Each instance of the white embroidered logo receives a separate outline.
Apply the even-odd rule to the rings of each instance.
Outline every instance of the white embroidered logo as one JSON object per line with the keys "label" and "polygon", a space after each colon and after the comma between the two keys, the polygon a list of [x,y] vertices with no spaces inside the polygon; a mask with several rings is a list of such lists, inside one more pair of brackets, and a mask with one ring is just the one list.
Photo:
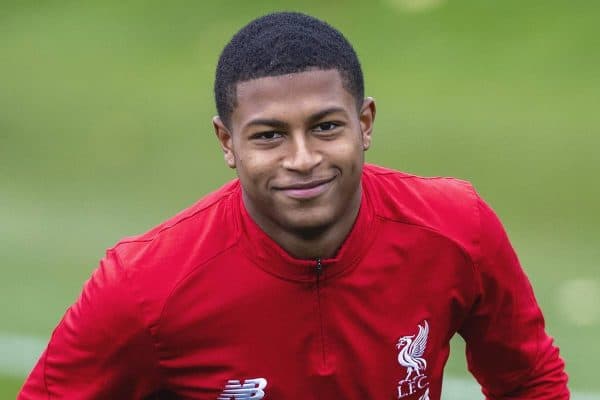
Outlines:
{"label": "white embroidered logo", "polygon": [[429,326],[426,320],[422,324],[418,324],[418,333],[414,335],[401,336],[396,346],[399,350],[398,361],[401,366],[406,368],[406,377],[398,382],[398,399],[411,395],[423,389],[426,389],[424,393],[418,400],[429,400],[429,384],[427,375],[424,374],[427,367],[427,362],[423,356],[426,348],[429,331]]}
{"label": "white embroidered logo", "polygon": [[239,380],[229,380],[224,389],[217,399],[218,400],[245,399],[263,399],[265,393],[263,389],[265,389],[267,385],[267,380],[263,378],[256,378],[252,379],[246,379],[242,385]]}

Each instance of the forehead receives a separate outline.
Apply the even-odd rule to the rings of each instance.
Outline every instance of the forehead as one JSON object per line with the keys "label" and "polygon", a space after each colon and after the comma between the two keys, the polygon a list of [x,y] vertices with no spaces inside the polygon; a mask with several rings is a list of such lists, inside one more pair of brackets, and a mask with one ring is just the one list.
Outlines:
{"label": "forehead", "polygon": [[232,121],[234,125],[243,124],[245,120],[257,118],[292,118],[316,112],[324,108],[335,107],[347,109],[349,113],[357,106],[353,97],[344,87],[340,73],[336,69],[330,70],[313,70],[277,76],[265,77],[238,83],[236,93],[236,106],[232,114]]}

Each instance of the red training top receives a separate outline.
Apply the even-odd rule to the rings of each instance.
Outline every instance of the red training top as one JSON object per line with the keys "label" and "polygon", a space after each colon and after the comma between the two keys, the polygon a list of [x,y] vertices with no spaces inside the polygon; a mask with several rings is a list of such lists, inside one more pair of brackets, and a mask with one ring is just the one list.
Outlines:
{"label": "red training top", "polygon": [[292,258],[255,224],[243,206],[240,184],[236,179],[176,216],[141,236],[124,239],[111,249],[86,284],[78,301],[67,311],[19,395],[18,399],[129,399],[150,398],[229,399],[361,399],[439,400],[443,370],[449,354],[449,340],[457,332],[466,340],[468,365],[488,399],[569,399],[564,364],[544,329],[544,321],[529,283],[497,217],[466,182],[448,178],[421,178],[367,164],[363,172],[361,209],[353,228],[334,259],[302,260]]}

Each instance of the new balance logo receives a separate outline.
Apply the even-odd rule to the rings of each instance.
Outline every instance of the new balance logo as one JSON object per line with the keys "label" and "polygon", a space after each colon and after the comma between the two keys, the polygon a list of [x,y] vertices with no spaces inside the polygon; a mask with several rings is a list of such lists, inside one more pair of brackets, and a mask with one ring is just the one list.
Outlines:
{"label": "new balance logo", "polygon": [[252,379],[246,379],[242,385],[239,380],[229,380],[226,385],[223,391],[217,399],[218,400],[245,399],[263,399],[265,393],[263,389],[265,389],[267,385],[267,380],[263,378],[256,378]]}

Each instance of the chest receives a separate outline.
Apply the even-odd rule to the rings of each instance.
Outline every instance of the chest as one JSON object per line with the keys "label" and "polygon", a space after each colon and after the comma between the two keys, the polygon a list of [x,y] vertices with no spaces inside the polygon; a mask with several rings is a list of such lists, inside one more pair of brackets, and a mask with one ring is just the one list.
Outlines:
{"label": "chest", "polygon": [[405,247],[384,246],[378,257],[367,258],[338,276],[329,276],[327,269],[313,280],[298,282],[277,278],[244,261],[215,276],[190,280],[170,301],[164,312],[165,323],[159,332],[162,342],[162,363],[172,390],[187,398],[210,399],[251,398],[295,399],[422,399],[439,397],[443,368],[449,353],[449,340],[460,326],[472,302],[471,280],[464,269],[469,267],[459,252],[406,251]]}

